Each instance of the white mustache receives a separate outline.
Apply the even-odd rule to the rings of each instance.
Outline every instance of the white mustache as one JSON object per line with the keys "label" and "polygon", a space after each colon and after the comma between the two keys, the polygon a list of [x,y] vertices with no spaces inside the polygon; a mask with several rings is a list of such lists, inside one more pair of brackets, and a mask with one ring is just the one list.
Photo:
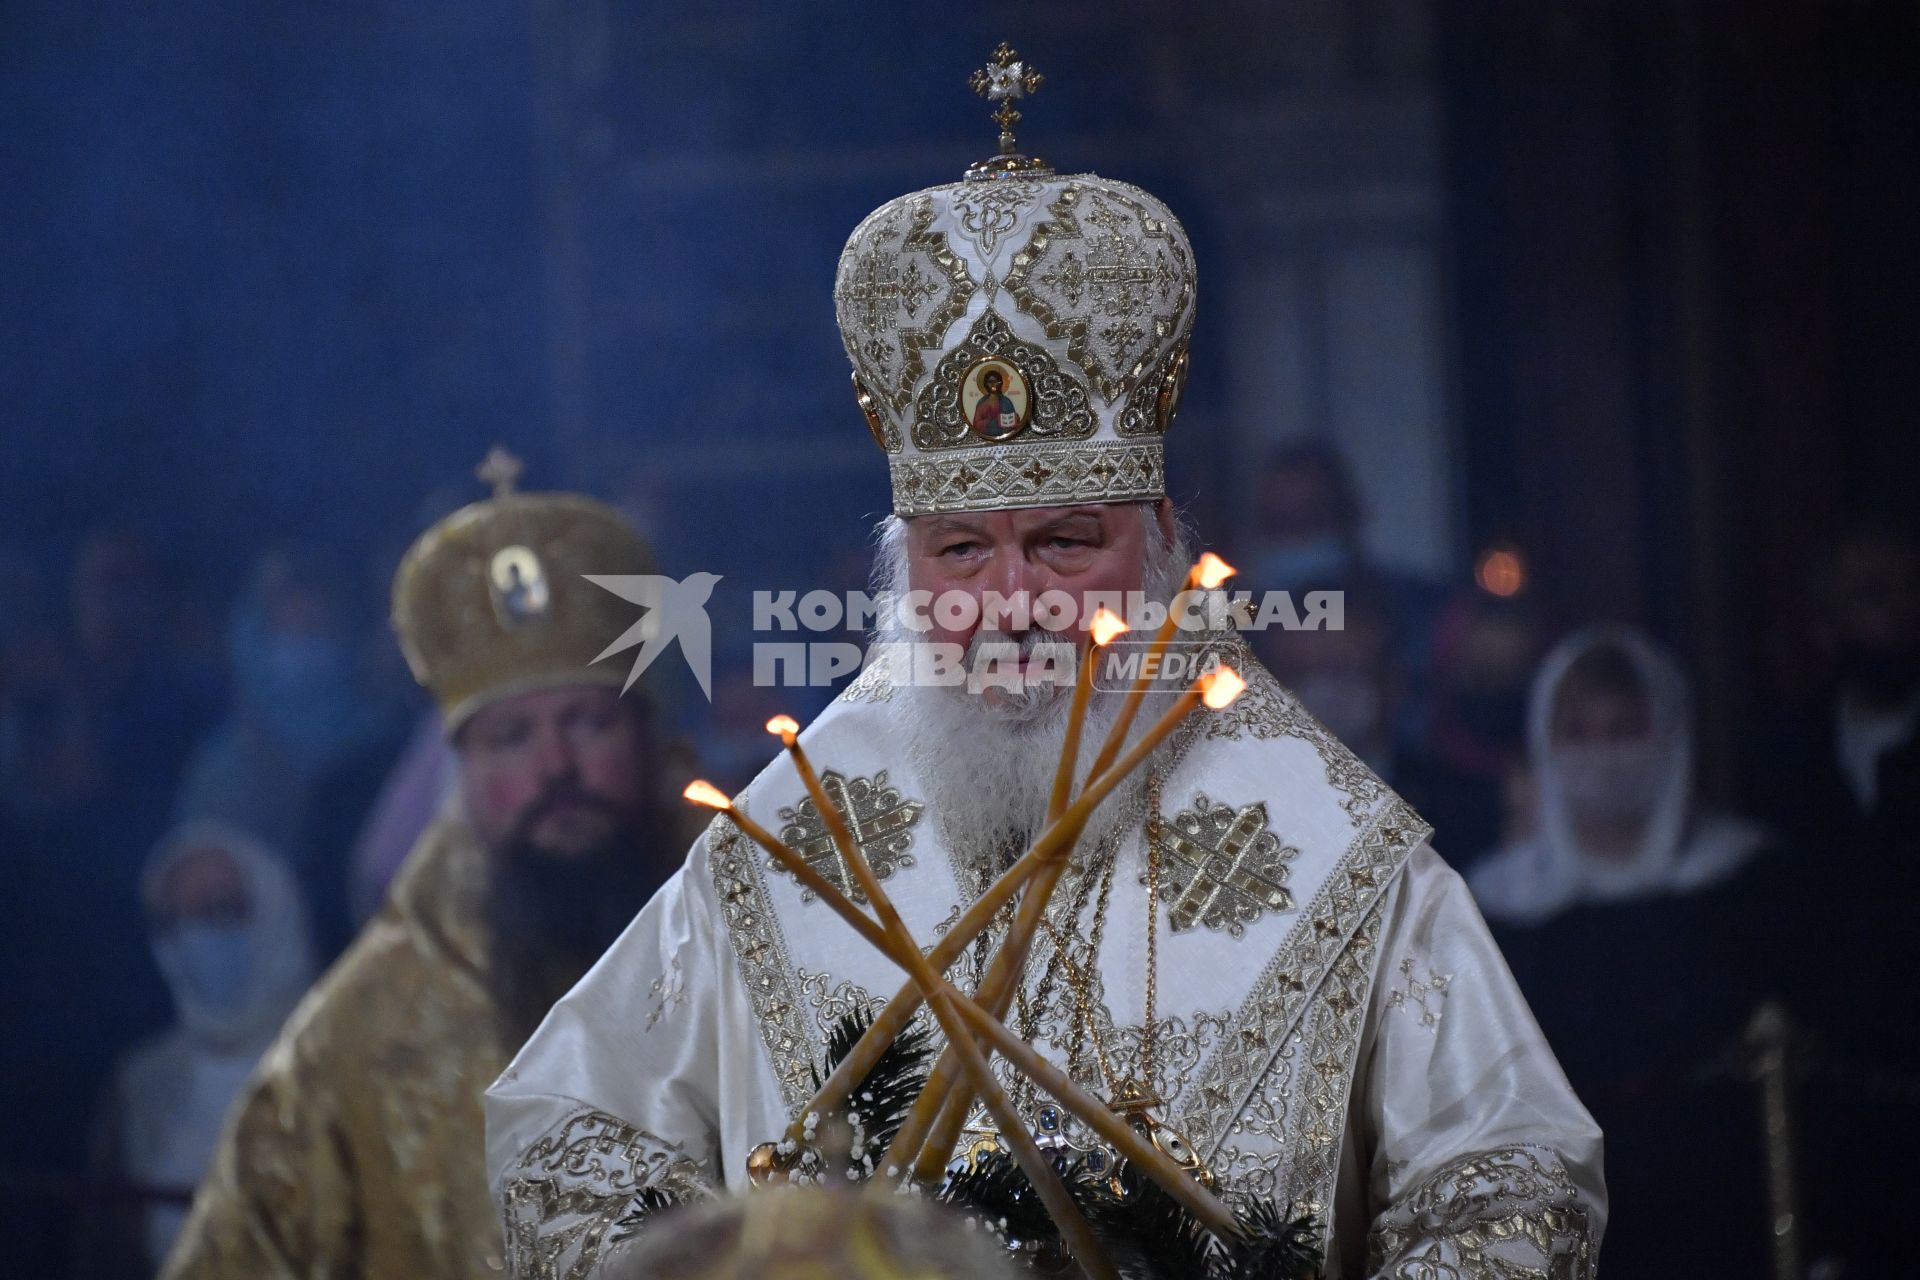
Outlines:
{"label": "white mustache", "polygon": [[965,657],[970,666],[990,646],[995,646],[1003,656],[1007,648],[1017,648],[1019,659],[1026,660],[1045,654],[1057,661],[1068,658],[1078,650],[1076,644],[1057,633],[1032,630],[1016,633],[983,630],[975,633],[966,646]]}

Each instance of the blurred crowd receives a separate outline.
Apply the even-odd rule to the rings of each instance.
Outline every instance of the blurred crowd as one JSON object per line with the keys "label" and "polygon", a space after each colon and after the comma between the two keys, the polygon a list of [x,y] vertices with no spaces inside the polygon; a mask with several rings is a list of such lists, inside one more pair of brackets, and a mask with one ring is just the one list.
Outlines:
{"label": "blurred crowd", "polygon": [[[1520,553],[1462,582],[1434,581],[1373,561],[1355,486],[1335,451],[1312,443],[1282,449],[1264,463],[1254,545],[1234,548],[1249,588],[1343,592],[1340,630],[1257,632],[1256,651],[1303,703],[1435,825],[1437,848],[1465,875],[1572,1082],[1605,1130],[1614,1221],[1605,1252],[1614,1275],[1699,1251],[1701,1274],[1762,1274],[1770,1231],[1762,1127],[1745,1037],[1757,1008],[1778,1001],[1806,1034],[1797,1149],[1814,1238],[1885,1231],[1819,1169],[1868,1170],[1903,1153],[1869,1139],[1891,1121],[1912,1128],[1920,1067],[1889,943],[1905,909],[1920,798],[1920,558],[1905,536],[1865,524],[1824,546],[1808,582],[1817,701],[1743,711],[1734,759],[1704,768],[1690,671],[1671,641],[1603,617],[1556,617],[1535,602]],[[295,546],[264,553],[231,601],[217,599],[136,530],[106,528],[49,560],[0,550],[0,795],[6,924],[1,931],[7,1134],[0,1165],[9,1200],[26,1206],[28,1274],[149,1275],[178,1228],[230,1101],[300,995],[364,921],[449,786],[449,754],[386,629],[384,586]],[[731,787],[763,763],[768,696],[743,664],[722,668],[713,709],[691,735],[715,779]],[[1677,1243],[1672,1205],[1695,1205],[1685,1230]]]}

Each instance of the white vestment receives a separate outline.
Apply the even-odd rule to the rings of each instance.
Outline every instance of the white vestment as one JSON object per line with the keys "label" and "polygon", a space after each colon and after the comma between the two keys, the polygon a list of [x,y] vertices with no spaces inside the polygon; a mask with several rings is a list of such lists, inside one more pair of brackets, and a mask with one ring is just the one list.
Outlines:
{"label": "white vestment", "polygon": [[[1425,843],[1430,829],[1265,673],[1248,664],[1249,691],[1225,712],[1203,711],[1162,756],[1154,1081],[1162,1119],[1195,1146],[1229,1199],[1261,1198],[1315,1213],[1328,1233],[1328,1277],[1591,1276],[1605,1213],[1600,1133],[1567,1084],[1460,879]],[[518,1276],[591,1277],[631,1227],[621,1224],[639,1187],[745,1186],[745,1160],[755,1144],[777,1139],[809,1097],[826,1030],[849,1009],[890,996],[906,977],[722,818],[697,842],[687,862],[525,1046],[487,1097],[488,1161]],[[810,727],[803,740],[916,938],[928,948],[987,883],[986,858],[949,848],[919,780],[941,763],[910,750],[876,666]],[[1049,912],[1071,958],[1087,954],[1101,898],[1108,899],[1092,1002],[1100,1048],[1068,1057],[1081,1018],[1048,934],[1041,935],[1024,977],[1029,1023],[1013,1025],[1099,1097],[1141,1069],[1148,972],[1145,796],[1139,793],[1106,847],[1078,852]],[[847,877],[789,761],[779,758],[736,801],[841,884]],[[968,989],[979,977],[979,952],[970,950],[949,972]],[[1015,1088],[1031,1119],[1039,1101]]]}

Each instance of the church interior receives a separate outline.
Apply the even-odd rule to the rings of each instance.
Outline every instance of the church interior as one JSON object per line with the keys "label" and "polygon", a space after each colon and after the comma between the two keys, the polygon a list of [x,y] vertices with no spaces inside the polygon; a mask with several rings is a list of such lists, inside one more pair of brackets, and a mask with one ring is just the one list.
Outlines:
{"label": "church interior", "polygon": [[[660,575],[710,577],[711,672],[661,663],[656,700],[678,772],[736,792],[779,753],[767,717],[821,715],[841,684],[769,687],[755,593],[864,590],[889,495],[835,327],[835,275],[847,234],[883,199],[950,181],[993,148],[995,123],[967,76],[1003,40],[1046,74],[1021,104],[1020,139],[1057,169],[1135,183],[1180,212],[1198,276],[1189,379],[1166,441],[1166,495],[1252,590],[1343,591],[1345,628],[1257,635],[1258,661],[1434,828],[1433,847],[1463,877],[1573,1089],[1606,1135],[1607,1274],[1837,1279],[1894,1272],[1903,1137],[1920,1136],[1920,1013],[1902,965],[1920,867],[1920,510],[1912,386],[1920,361],[1920,10],[1902,3],[1446,0],[982,0],[964,9],[855,0],[737,0],[726,6],[427,0],[313,7],[21,3],[0,28],[4,438],[0,527],[0,1196],[15,1223],[0,1271],[50,1280],[156,1276],[250,1061],[141,1115],[105,1116],[129,1062],[183,1020],[178,973],[230,994],[252,976],[157,941],[156,893],[193,822],[232,832],[254,919],[276,885],[311,945],[286,1005],[372,918],[451,769],[437,712],[390,631],[389,580],[419,533],[487,492],[474,465],[499,446],[521,487],[597,497],[640,531]],[[1582,869],[1564,806],[1616,814],[1663,786],[1674,846],[1658,867]],[[1665,735],[1658,778],[1615,747]],[[1439,1009],[1447,978],[1409,976],[1404,998]],[[136,1225],[114,1254],[105,1220]]]}

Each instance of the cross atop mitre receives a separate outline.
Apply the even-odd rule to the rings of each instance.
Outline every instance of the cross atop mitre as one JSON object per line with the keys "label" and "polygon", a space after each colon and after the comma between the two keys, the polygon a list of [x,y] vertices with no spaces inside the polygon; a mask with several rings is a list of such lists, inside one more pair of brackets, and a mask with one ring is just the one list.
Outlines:
{"label": "cross atop mitre", "polygon": [[503,498],[513,493],[524,470],[524,464],[520,458],[502,446],[494,445],[474,472],[477,479],[491,487],[494,499]]}
{"label": "cross atop mitre", "polygon": [[991,117],[1000,127],[999,154],[1005,158],[1019,155],[1012,126],[1023,117],[1012,103],[1033,93],[1044,83],[1044,76],[1021,59],[1009,43],[1002,41],[986,65],[970,74],[969,84],[978,95],[999,105]]}

